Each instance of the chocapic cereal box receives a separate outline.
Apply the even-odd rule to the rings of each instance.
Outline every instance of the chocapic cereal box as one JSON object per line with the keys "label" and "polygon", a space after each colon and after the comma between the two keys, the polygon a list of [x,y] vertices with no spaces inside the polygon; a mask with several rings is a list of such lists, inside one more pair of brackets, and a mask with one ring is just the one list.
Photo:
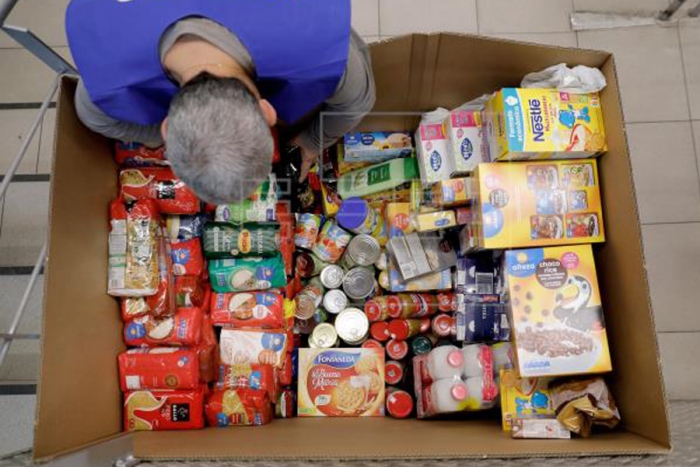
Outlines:
{"label": "chocapic cereal box", "polygon": [[487,101],[484,113],[490,145],[490,160],[518,160],[564,158],[585,158],[597,156],[607,150],[602,111],[598,93],[573,94],[552,89],[502,88]]}
{"label": "chocapic cereal box", "polygon": [[601,242],[605,240],[601,200],[596,160],[582,161],[536,161],[508,164],[494,163],[480,164],[477,170],[478,190],[476,214],[476,234],[478,246],[488,249],[515,248]]}
{"label": "chocapic cereal box", "polygon": [[298,403],[298,417],[345,417],[384,416],[385,389],[384,350],[376,348],[312,349],[300,348],[299,352]]}
{"label": "chocapic cereal box", "polygon": [[574,245],[569,246],[506,251],[505,268],[509,290],[512,324],[519,374],[523,377],[556,376],[607,372],[612,370],[605,323],[591,245]]}

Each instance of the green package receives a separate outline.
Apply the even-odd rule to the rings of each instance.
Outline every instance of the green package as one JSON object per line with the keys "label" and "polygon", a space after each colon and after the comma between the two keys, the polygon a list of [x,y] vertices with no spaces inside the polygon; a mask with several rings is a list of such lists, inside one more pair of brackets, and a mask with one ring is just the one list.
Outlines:
{"label": "green package", "polygon": [[251,222],[268,222],[276,220],[276,206],[278,199],[278,187],[274,175],[270,174],[269,178],[261,184],[249,198],[237,203],[218,205],[215,211],[215,220],[235,224],[241,224]]}
{"label": "green package", "polygon": [[202,240],[204,255],[208,258],[257,257],[265,257],[277,255],[280,250],[280,226],[276,223],[251,223],[238,226],[222,222],[210,222],[205,225]]}
{"label": "green package", "polygon": [[418,177],[418,170],[415,158],[402,158],[392,160],[353,171],[340,177],[338,181],[338,193],[344,199],[351,197],[360,197],[368,195],[393,188]]}
{"label": "green package", "polygon": [[282,287],[286,286],[286,278],[283,257],[279,255],[267,258],[222,259],[214,259],[209,262],[210,279],[213,290],[218,293],[254,291]]}

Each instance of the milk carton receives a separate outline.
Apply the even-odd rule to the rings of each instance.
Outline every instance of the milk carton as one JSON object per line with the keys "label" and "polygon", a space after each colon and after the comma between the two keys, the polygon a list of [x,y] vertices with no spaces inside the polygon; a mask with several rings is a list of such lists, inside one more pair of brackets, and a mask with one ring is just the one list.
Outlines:
{"label": "milk carton", "polygon": [[472,109],[462,107],[451,111],[443,123],[445,133],[449,141],[450,153],[454,171],[453,175],[471,173],[480,162],[488,162],[488,148],[484,136],[482,110]]}
{"label": "milk carton", "polygon": [[488,100],[484,110],[489,143],[489,155],[491,160],[570,159],[594,157],[607,150],[602,112],[598,93],[575,94],[548,89],[502,88]]}
{"label": "milk carton", "polygon": [[449,142],[445,133],[442,122],[430,122],[422,121],[419,126],[415,134],[418,162],[421,182],[425,185],[439,181],[449,179],[454,170],[452,158],[449,151]]}

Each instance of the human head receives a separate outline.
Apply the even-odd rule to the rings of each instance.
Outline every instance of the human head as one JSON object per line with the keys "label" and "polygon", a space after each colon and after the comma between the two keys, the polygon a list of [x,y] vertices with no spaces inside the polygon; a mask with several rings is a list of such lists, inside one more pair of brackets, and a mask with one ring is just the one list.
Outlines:
{"label": "human head", "polygon": [[273,143],[270,128],[275,122],[276,116],[269,102],[259,99],[244,82],[236,78],[217,77],[205,72],[186,83],[179,91],[171,102],[167,118],[162,127],[167,156],[176,175],[180,178],[204,201],[214,204],[223,204],[237,202],[249,197],[258,185],[266,179],[270,171],[273,149]]}

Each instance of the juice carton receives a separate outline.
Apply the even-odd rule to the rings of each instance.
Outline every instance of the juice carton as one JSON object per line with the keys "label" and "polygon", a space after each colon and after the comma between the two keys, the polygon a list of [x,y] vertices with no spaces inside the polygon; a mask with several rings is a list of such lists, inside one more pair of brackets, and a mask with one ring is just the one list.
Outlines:
{"label": "juice carton", "polygon": [[524,377],[555,376],[611,372],[611,362],[592,249],[591,245],[574,245],[570,246],[506,251],[505,264],[511,309],[512,331],[516,348],[516,357],[520,375]]}
{"label": "juice carton", "polygon": [[384,350],[379,348],[313,349],[299,348],[298,417],[340,417],[383,416],[385,392]]}
{"label": "juice carton", "polygon": [[596,160],[581,161],[553,161],[504,164],[498,163],[480,164],[477,170],[478,190],[476,233],[480,247],[490,249],[512,248],[601,242],[605,241],[601,200]]}
{"label": "juice carton", "polygon": [[415,135],[417,150],[417,159],[421,182],[425,185],[439,181],[449,179],[454,170],[448,140],[441,122],[433,123],[429,123],[421,122]]}
{"label": "juice carton", "polygon": [[413,149],[410,132],[352,132],[344,135],[343,143],[344,153],[344,161],[349,162],[382,162],[394,158],[411,156]]}
{"label": "juice carton", "polygon": [[355,170],[344,175],[339,178],[337,183],[338,193],[343,199],[355,196],[360,197],[395,188],[400,185],[417,177],[418,173],[415,158],[403,158],[401,159],[396,159]]}
{"label": "juice carton", "polygon": [[453,174],[468,174],[475,170],[479,163],[488,162],[488,146],[484,137],[482,110],[458,108],[451,111],[449,115],[443,122],[444,131],[448,138],[453,168]]}
{"label": "juice carton", "polygon": [[518,160],[562,158],[570,159],[594,157],[607,150],[602,111],[598,93],[573,94],[552,89],[503,88],[488,100],[484,111],[490,148],[489,149],[491,161],[504,160]]}

